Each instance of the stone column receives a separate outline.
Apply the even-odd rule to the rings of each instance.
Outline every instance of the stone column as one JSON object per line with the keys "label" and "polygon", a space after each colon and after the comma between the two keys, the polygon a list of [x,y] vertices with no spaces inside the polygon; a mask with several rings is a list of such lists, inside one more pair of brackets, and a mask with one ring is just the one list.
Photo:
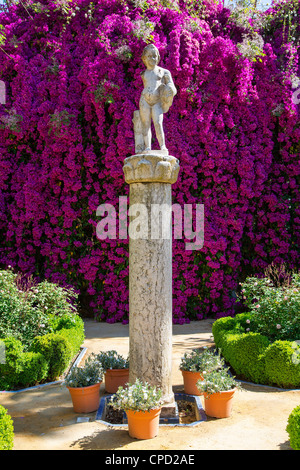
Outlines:
{"label": "stone column", "polygon": [[[141,220],[141,213],[137,213],[139,203],[146,210],[143,220],[147,226],[141,227],[140,235],[131,236],[129,227],[129,336],[130,382],[133,383],[138,378],[162,389],[164,406],[174,404],[174,395],[172,389],[172,243],[172,214],[171,210],[172,200],[171,184],[176,182],[179,170],[178,160],[174,157],[153,151],[142,154],[138,154],[125,159],[123,168],[126,182],[130,185],[130,199],[129,204],[130,224],[137,217]],[[168,233],[162,233],[158,218],[161,218],[159,208],[163,210],[163,224]],[[159,233],[156,231],[160,227]]]}

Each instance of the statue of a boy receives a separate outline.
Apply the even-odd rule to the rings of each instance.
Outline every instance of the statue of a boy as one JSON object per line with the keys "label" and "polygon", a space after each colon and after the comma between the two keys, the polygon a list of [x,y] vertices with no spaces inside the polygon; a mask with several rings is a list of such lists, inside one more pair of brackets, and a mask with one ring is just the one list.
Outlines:
{"label": "statue of a boy", "polygon": [[[139,115],[141,124],[141,128],[144,144],[144,152],[151,151],[151,118],[153,121],[157,139],[159,143],[161,151],[168,153],[165,143],[165,138],[163,128],[163,113],[166,113],[169,109],[177,92],[170,71],[158,66],[160,59],[159,50],[153,45],[147,45],[144,49],[142,56],[142,60],[147,69],[140,74],[143,80],[144,88],[140,98],[139,107]],[[136,139],[137,142],[137,134]]]}

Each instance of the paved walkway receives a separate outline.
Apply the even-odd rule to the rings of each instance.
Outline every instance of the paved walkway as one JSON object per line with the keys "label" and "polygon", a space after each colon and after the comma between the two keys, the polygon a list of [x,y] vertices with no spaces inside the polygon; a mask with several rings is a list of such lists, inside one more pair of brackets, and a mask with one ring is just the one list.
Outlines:
{"label": "paved walkway", "polygon": [[[116,428],[95,421],[96,413],[81,416],[90,418],[88,422],[77,422],[79,415],[73,412],[72,405],[68,390],[63,385],[54,385],[19,393],[0,394],[0,403],[7,408],[14,421],[15,433],[14,450],[21,450],[142,450],[278,450],[282,449],[290,450],[288,435],[285,430],[289,414],[300,402],[300,391],[286,391],[247,384],[243,386],[243,390],[236,393],[231,417],[224,419],[209,419],[200,423],[193,427],[173,426],[161,426],[157,437],[144,441],[130,438],[126,428]],[[214,344],[211,332],[212,319],[198,322],[193,322],[188,325],[173,325],[173,387],[176,392],[183,391],[182,375],[178,368],[182,354],[192,348]],[[86,339],[84,345],[87,349],[87,354],[103,350],[116,349],[120,354],[127,355],[129,347],[128,325],[99,323],[86,319]],[[102,396],[104,392],[102,384],[101,389]]]}

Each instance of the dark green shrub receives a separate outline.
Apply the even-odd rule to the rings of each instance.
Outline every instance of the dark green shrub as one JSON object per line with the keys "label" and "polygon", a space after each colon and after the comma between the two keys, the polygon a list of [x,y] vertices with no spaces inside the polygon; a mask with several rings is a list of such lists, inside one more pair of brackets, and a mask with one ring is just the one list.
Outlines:
{"label": "dark green shrub", "polygon": [[216,320],[212,325],[212,333],[214,337],[214,341],[217,348],[221,348],[219,344],[224,332],[231,330],[233,330],[235,326],[235,322],[234,318],[230,317],[223,317],[221,318]]}
{"label": "dark green shrub", "polygon": [[0,362],[0,389],[7,390],[13,389],[17,386],[30,386],[46,380],[50,381],[56,379],[65,371],[75,354],[79,351],[80,347],[84,340],[84,321],[77,315],[66,315],[61,318],[57,317],[55,325],[59,329],[55,332],[40,336],[35,337],[28,352],[24,351],[22,342],[13,337],[8,337],[1,340],[4,344],[5,356],[4,364]]}
{"label": "dark green shrub", "polygon": [[47,376],[49,368],[49,364],[45,357],[41,353],[29,352],[24,352],[20,357],[18,361],[18,366],[20,367],[21,371],[18,377],[18,382],[24,386],[32,386],[43,381]]}
{"label": "dark green shrub", "polygon": [[71,314],[65,314],[61,316],[53,316],[51,322],[51,326],[52,324],[53,331],[58,331],[64,329],[71,329],[75,328],[80,330],[84,330],[84,325],[83,321],[79,315],[75,314],[69,315]]}
{"label": "dark green shrub", "polygon": [[265,383],[266,379],[265,375],[264,352],[270,343],[267,337],[259,334],[250,332],[241,334],[236,344],[236,347],[231,358],[230,362],[237,373],[242,374],[247,379],[257,383]]}
{"label": "dark green shrub", "polygon": [[265,372],[269,382],[284,388],[295,388],[300,387],[300,362],[297,358],[295,352],[295,342],[277,340],[268,347],[264,354],[265,364]]}
{"label": "dark green shrub", "polygon": [[30,348],[30,352],[41,353],[45,358],[48,363],[49,368],[48,375],[48,380],[54,380],[60,376],[64,372],[68,365],[72,357],[72,351],[73,349],[70,343],[64,336],[59,333],[50,333],[43,336],[36,337],[33,342]]}
{"label": "dark green shrub", "polygon": [[5,271],[0,271],[0,356],[3,349],[6,357],[4,361],[0,358],[0,389],[10,390],[18,386],[31,385],[46,380],[54,380],[64,372],[73,357],[79,350],[84,338],[84,325],[83,321],[76,312],[76,306],[77,294],[71,289],[62,288],[56,284],[45,281],[38,284],[32,277],[22,277],[9,269]]}
{"label": "dark green shrub", "polygon": [[266,381],[264,358],[264,353],[270,342],[266,337],[257,333],[240,333],[227,332],[223,337],[221,343],[221,352],[225,359],[231,366],[236,374],[246,379],[256,383],[265,383]]}
{"label": "dark green shrub", "polygon": [[14,436],[14,432],[13,421],[11,417],[7,414],[7,410],[2,406],[0,404],[0,451],[5,450],[12,450],[13,446]]}
{"label": "dark green shrub", "polygon": [[227,317],[216,320],[213,324],[212,330],[217,348],[221,350],[222,355],[231,366],[236,374],[256,383],[262,383],[271,385],[275,385],[286,388],[298,388],[300,385],[300,348],[296,342],[278,340],[271,344],[267,337],[255,331],[254,320],[253,313],[249,313],[238,314],[235,318]]}
{"label": "dark green shrub", "polygon": [[15,338],[11,337],[8,337],[1,340],[4,345],[5,355],[5,360],[0,365],[0,389],[6,390],[10,390],[13,386],[17,384],[19,380],[19,374],[21,371],[21,364],[18,362],[19,358],[23,352],[23,346],[21,342]]}
{"label": "dark green shrub", "polygon": [[286,430],[289,435],[290,442],[290,446],[295,450],[300,450],[300,405],[293,410],[289,416],[287,425]]}
{"label": "dark green shrub", "polygon": [[56,323],[55,328],[55,332],[66,339],[69,343],[71,348],[71,356],[73,357],[79,350],[85,338],[84,331],[84,323],[82,319],[77,315],[63,315]]}
{"label": "dark green shrub", "polygon": [[80,329],[73,328],[71,329],[63,329],[58,331],[57,334],[58,334],[65,339],[69,343],[71,350],[71,358],[78,352],[84,340],[84,330]]}
{"label": "dark green shrub", "polygon": [[220,341],[222,341],[222,337],[224,333],[230,331],[233,333],[242,333],[248,331],[246,330],[251,330],[251,325],[252,315],[249,311],[244,313],[238,314],[233,318],[231,317],[223,317],[215,321],[212,326],[212,331],[217,348],[220,348]]}

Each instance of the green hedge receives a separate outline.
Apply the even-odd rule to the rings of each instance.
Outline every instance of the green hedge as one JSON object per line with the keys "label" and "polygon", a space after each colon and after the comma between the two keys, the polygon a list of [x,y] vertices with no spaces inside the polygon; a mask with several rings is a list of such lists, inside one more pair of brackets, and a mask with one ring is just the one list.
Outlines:
{"label": "green hedge", "polygon": [[265,383],[266,381],[264,361],[263,354],[270,343],[266,337],[256,333],[240,333],[242,334],[228,332],[224,335],[223,348],[221,348],[222,354],[226,361],[231,365],[237,375],[241,376],[241,377],[256,383]]}
{"label": "green hedge", "polygon": [[10,390],[18,386],[31,386],[44,381],[51,381],[56,379],[65,371],[71,360],[78,351],[84,340],[84,324],[82,319],[77,314],[72,317],[69,314],[56,319],[53,324],[55,331],[42,336],[35,337],[28,351],[24,352],[22,342],[12,337],[4,338],[3,340],[5,348],[5,363],[0,365],[0,389]]}
{"label": "green hedge", "polygon": [[289,416],[287,425],[286,430],[288,432],[290,440],[290,446],[295,450],[300,450],[300,405],[293,410]]}
{"label": "green hedge", "polygon": [[18,383],[20,384],[27,385],[39,383],[46,379],[49,369],[49,365],[47,359],[41,353],[27,352],[23,352],[18,361],[20,371],[18,375]]}
{"label": "green hedge", "polygon": [[30,351],[43,354],[47,361],[49,366],[48,377],[49,380],[53,380],[61,375],[65,370],[73,357],[78,351],[84,339],[83,321],[80,317],[76,317],[76,321],[74,323],[70,322],[66,319],[62,318],[60,322],[56,325],[57,329],[56,332],[47,334],[43,336],[36,337],[30,349]]}
{"label": "green hedge", "polygon": [[300,386],[300,362],[295,360],[294,342],[277,340],[269,346],[265,352],[265,362],[266,374],[269,381],[275,383],[281,387],[286,388],[296,388]]}
{"label": "green hedge", "polygon": [[12,450],[13,446],[14,436],[14,430],[12,418],[7,414],[7,410],[2,406],[0,404],[0,451],[5,450]]}
{"label": "green hedge", "polygon": [[20,340],[13,337],[8,337],[0,340],[4,343],[5,353],[5,359],[4,363],[0,363],[0,390],[9,390],[14,387],[18,383],[19,379],[19,375],[22,371],[20,358],[23,353],[23,346]]}
{"label": "green hedge", "polygon": [[233,318],[229,317],[220,318],[213,323],[212,330],[216,347],[221,350],[222,355],[239,377],[252,382],[288,388],[296,388],[300,387],[300,360],[295,360],[295,351],[296,343],[278,340],[272,344],[267,337],[255,332],[246,332],[247,327],[251,324],[251,314],[247,313],[242,313]]}

